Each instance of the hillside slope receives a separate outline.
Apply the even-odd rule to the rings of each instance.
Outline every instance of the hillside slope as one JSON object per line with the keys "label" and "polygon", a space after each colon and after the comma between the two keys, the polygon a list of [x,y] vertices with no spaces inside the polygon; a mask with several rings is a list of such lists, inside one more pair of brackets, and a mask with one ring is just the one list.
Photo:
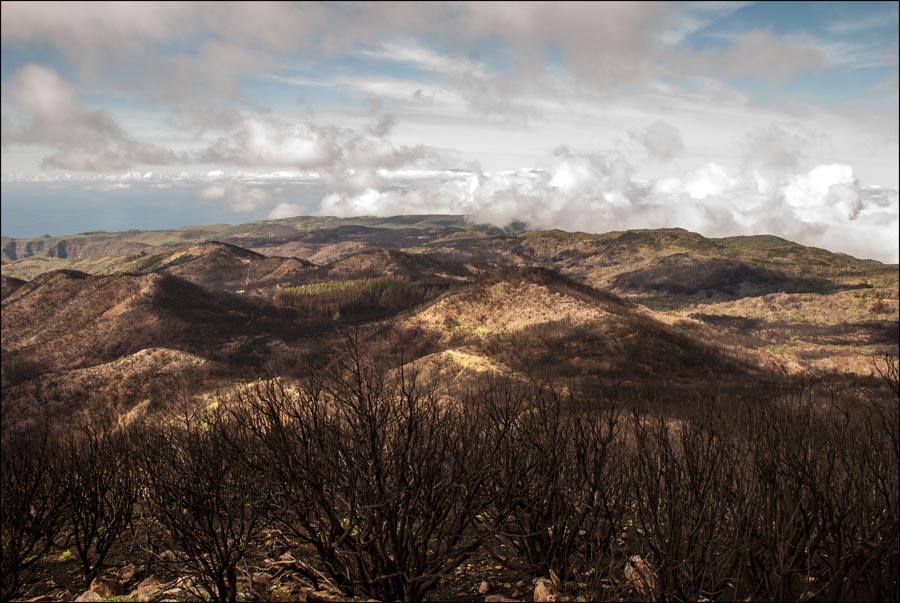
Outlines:
{"label": "hillside slope", "polygon": [[248,351],[247,344],[255,339],[289,335],[290,330],[274,308],[222,293],[215,294],[175,276],[163,274],[95,276],[69,271],[58,271],[40,276],[7,295],[2,301],[2,346],[4,358],[4,381],[14,383],[50,371],[87,367],[116,360],[150,347],[166,347],[197,354],[207,358],[224,359],[239,363],[247,360],[246,354],[264,354],[264,341],[253,345],[258,349]]}
{"label": "hillside slope", "polygon": [[170,274],[195,284],[214,290],[262,295],[270,295],[273,288],[278,285],[299,283],[305,274],[316,266],[310,262],[294,258],[270,257],[226,243],[213,241],[177,249],[172,252],[140,258],[122,266],[120,271],[151,272]]}
{"label": "hillside slope", "polygon": [[495,275],[453,290],[407,316],[404,323],[427,332],[436,333],[448,348],[468,346],[491,358],[493,364],[512,367],[515,371],[561,376],[633,380],[651,377],[682,381],[691,381],[717,374],[738,374],[752,369],[729,355],[724,349],[702,343],[672,326],[662,323],[639,305],[581,284],[547,269],[507,269]]}
{"label": "hillside slope", "polygon": [[[279,294],[293,290],[288,308],[314,310],[313,315],[297,320],[324,328],[340,315],[345,320],[389,320],[394,313],[460,287],[486,283],[504,270],[545,269],[600,291],[609,291],[643,306],[656,321],[764,364],[797,371],[812,369],[871,371],[871,357],[896,350],[898,267],[804,246],[773,236],[709,238],[680,229],[638,230],[597,234],[556,231],[525,232],[514,235],[468,223],[459,216],[399,216],[384,218],[303,217],[230,226],[218,225],[149,232],[97,233],[66,238],[65,258],[56,257],[61,240],[4,241],[13,254],[20,246],[34,256],[2,264],[4,300],[40,274],[66,267],[94,274],[136,273],[175,276],[210,291],[238,296],[251,305],[277,303]],[[529,321],[531,306],[554,307],[553,318],[535,323],[565,322],[567,315],[590,315],[583,307],[570,311],[564,297],[546,299],[543,292],[527,284],[522,290],[488,292],[493,309],[486,307],[473,328],[493,331]],[[402,299],[341,300],[341,291],[366,289],[390,284]],[[322,284],[321,290],[334,290],[330,298],[312,299],[312,284]],[[349,289],[335,284],[356,281]]]}

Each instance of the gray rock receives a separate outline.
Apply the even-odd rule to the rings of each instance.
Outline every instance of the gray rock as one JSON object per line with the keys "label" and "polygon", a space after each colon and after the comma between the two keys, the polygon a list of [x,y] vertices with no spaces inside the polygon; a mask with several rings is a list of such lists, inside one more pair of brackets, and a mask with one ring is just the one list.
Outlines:
{"label": "gray rock", "polygon": [[99,576],[92,581],[89,589],[105,599],[124,594],[124,588],[120,582],[112,577],[104,576]]}
{"label": "gray rock", "polygon": [[118,579],[122,582],[127,582],[134,578],[137,572],[137,569],[134,564],[130,563],[123,567],[118,570],[117,575]]}
{"label": "gray rock", "polygon": [[135,590],[130,593],[128,597],[137,599],[138,601],[147,602],[156,598],[164,586],[154,577],[151,576],[142,581]]}

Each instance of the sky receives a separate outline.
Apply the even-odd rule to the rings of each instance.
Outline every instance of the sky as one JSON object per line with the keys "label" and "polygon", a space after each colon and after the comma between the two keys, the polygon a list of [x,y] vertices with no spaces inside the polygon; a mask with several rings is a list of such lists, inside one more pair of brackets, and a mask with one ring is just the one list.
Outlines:
{"label": "sky", "polygon": [[680,227],[709,236],[773,234],[805,244],[888,262],[898,262],[900,127],[898,104],[898,2],[376,3],[2,2],[0,78],[2,110],[2,235],[19,237],[273,219],[302,215],[392,215],[408,213],[454,213],[502,226],[521,220],[531,227],[598,232],[636,228]]}

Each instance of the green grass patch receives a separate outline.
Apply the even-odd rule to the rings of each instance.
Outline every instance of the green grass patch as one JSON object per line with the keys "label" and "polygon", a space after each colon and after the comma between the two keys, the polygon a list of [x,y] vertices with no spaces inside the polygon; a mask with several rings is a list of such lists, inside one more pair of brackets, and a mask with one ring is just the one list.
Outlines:
{"label": "green grass patch", "polygon": [[314,318],[337,319],[352,315],[357,315],[386,310],[398,310],[414,304],[428,296],[434,290],[434,286],[427,283],[415,283],[404,277],[388,276],[368,279],[356,279],[315,283],[280,289],[275,292],[275,301],[278,306],[297,310],[302,316]]}
{"label": "green grass patch", "polygon": [[68,549],[61,552],[57,558],[57,562],[63,563],[75,560],[78,557],[70,550]]}
{"label": "green grass patch", "polygon": [[397,277],[381,277],[370,279],[358,279],[339,281],[331,281],[302,285],[279,290],[275,297],[328,298],[340,296],[350,298],[370,294],[378,296],[392,289],[399,289],[408,284],[408,280]]}

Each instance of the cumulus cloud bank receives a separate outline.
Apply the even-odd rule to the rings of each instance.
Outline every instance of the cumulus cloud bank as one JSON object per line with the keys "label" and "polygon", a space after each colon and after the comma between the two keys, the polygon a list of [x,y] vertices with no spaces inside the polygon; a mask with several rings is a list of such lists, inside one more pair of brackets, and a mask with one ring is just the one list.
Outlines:
{"label": "cumulus cloud bank", "polygon": [[551,170],[517,170],[491,173],[475,172],[449,172],[411,185],[368,189],[356,193],[334,192],[323,199],[318,213],[325,215],[391,215],[409,213],[446,213],[470,215],[473,220],[504,226],[520,219],[532,227],[598,232],[637,228],[682,227],[711,237],[769,233],[829,249],[896,263],[898,256],[897,228],[899,211],[897,190],[863,188],[857,181],[850,166],[842,164],[821,165],[786,177],[774,183],[760,178],[758,172],[733,169],[713,163],[702,165],[678,178],[641,181],[634,178],[634,167],[618,152],[576,153],[564,147],[556,150]]}
{"label": "cumulus cloud bank", "polygon": [[[191,198],[255,217],[279,218],[305,213],[321,197],[320,212],[343,215],[447,211],[502,225],[521,219],[534,227],[588,230],[680,226],[711,235],[775,233],[801,242],[892,261],[897,259],[897,191],[862,186],[857,179],[897,186],[896,35],[871,35],[885,16],[827,25],[835,35],[866,31],[852,40],[780,25],[779,17],[752,3],[398,3],[386,10],[380,3],[227,2],[212,11],[204,3],[2,3],[0,33],[14,73],[4,70],[2,132],[5,167],[31,165],[36,152],[43,168],[91,173],[93,191],[115,194],[144,187],[191,187]],[[857,104],[845,103],[850,72],[880,69],[884,79],[851,91]],[[207,170],[201,176],[140,176],[152,165]],[[312,192],[303,198],[278,190],[278,179]],[[622,149],[584,152],[612,140],[624,141]],[[139,177],[116,181],[108,172],[134,169]],[[298,89],[310,116],[297,119]],[[490,172],[462,163],[462,158],[492,166]],[[809,104],[822,87],[827,104]],[[772,82],[786,101],[772,103]],[[740,138],[744,129],[779,121]],[[46,60],[68,79],[48,67],[27,63]],[[800,73],[809,75],[794,88],[790,81]],[[728,19],[743,10],[749,20]]]}

